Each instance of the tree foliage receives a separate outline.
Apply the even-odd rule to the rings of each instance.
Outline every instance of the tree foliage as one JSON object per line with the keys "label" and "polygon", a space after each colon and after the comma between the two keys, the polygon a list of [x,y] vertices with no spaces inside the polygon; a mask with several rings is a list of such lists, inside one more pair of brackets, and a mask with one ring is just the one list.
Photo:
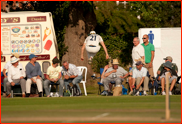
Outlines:
{"label": "tree foliage", "polygon": [[136,18],[138,17],[133,16],[133,14],[125,9],[123,7],[121,4],[117,6],[115,2],[116,1],[100,1],[95,3],[96,8],[95,12],[97,19],[97,23],[98,25],[96,29],[99,33],[112,34],[121,34],[127,32],[137,32],[138,28],[138,25],[142,25],[142,24],[139,19]]}
{"label": "tree foliage", "polygon": [[130,1],[129,4],[131,7],[129,10],[133,12],[135,16],[140,16],[143,23],[144,24],[143,27],[180,27],[181,25],[181,2],[179,1],[136,1]]}

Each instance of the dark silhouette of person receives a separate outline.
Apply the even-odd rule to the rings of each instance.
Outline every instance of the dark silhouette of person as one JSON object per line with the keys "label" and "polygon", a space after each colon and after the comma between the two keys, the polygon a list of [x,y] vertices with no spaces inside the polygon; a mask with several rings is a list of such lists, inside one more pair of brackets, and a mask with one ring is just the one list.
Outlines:
{"label": "dark silhouette of person", "polygon": [[152,44],[153,44],[154,36],[154,35],[151,30],[149,34],[148,33],[149,38],[149,42]]}

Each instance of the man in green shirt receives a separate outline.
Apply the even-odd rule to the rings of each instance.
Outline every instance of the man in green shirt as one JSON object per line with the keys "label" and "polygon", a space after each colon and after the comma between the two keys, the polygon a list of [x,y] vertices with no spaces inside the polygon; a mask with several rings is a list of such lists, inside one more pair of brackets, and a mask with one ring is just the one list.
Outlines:
{"label": "man in green shirt", "polygon": [[148,40],[149,38],[147,34],[144,34],[142,40],[143,38],[143,43],[141,44],[144,48],[145,54],[145,63],[146,63],[145,67],[146,67],[148,71],[150,76],[150,80],[152,80],[152,84],[153,86],[154,82],[152,77],[154,77],[153,68],[153,63],[155,51],[154,45],[149,42]]}

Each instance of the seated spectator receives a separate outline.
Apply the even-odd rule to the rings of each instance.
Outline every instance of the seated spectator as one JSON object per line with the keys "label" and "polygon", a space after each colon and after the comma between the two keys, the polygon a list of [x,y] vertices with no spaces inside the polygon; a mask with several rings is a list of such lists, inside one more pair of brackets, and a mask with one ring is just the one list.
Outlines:
{"label": "seated spectator", "polygon": [[64,79],[65,89],[69,89],[67,88],[70,82],[71,83],[72,81],[73,85],[76,85],[80,93],[76,95],[82,95],[81,90],[78,83],[80,83],[83,78],[82,73],[74,64],[68,63],[68,61],[64,61],[63,63],[62,70],[64,77]]}
{"label": "seated spectator", "polygon": [[140,61],[144,64],[142,65],[145,65],[145,63],[144,59],[140,58],[139,59],[135,59],[135,66],[133,66],[133,68],[129,71],[128,84],[129,82],[130,91],[128,95],[132,95],[133,93],[133,88],[135,88],[134,84],[135,86],[135,81],[133,81],[133,76],[132,78],[133,73],[132,75],[133,71],[134,70],[138,68],[136,68],[136,64],[139,60]]}
{"label": "seated spectator", "polygon": [[[168,61],[172,63],[172,69],[176,71],[177,74],[178,72],[178,68],[176,64],[171,62],[173,61],[173,60],[171,56],[168,56],[165,58],[164,59],[166,63]],[[158,75],[164,70],[164,64],[163,66],[164,62],[163,65],[162,63],[157,72],[157,76]],[[160,80],[160,77],[157,79]]]}
{"label": "seated spectator", "polygon": [[136,67],[133,71],[132,79],[133,77],[132,81],[133,79],[133,85],[134,85],[136,81],[136,94],[134,95],[139,96],[139,92],[141,92],[142,90],[142,85],[141,87],[142,83],[144,87],[143,89],[143,95],[145,95],[146,97],[147,93],[146,92],[148,89],[149,78],[147,76],[147,70],[144,66],[143,68],[143,64],[142,61],[138,61],[136,64]]}
{"label": "seated spectator", "polygon": [[11,61],[12,66],[8,68],[8,82],[6,83],[7,93],[7,98],[11,97],[10,96],[11,88],[11,86],[13,86],[17,83],[21,85],[22,93],[22,97],[25,97],[26,86],[26,82],[24,78],[25,78],[25,72],[23,66],[19,64],[19,58],[13,57],[12,56]]}
{"label": "seated spectator", "polygon": [[[104,67],[103,73],[101,74],[101,80],[100,83],[102,83],[103,84],[103,79],[106,77],[104,75],[108,68],[112,67],[112,63],[111,62],[109,62],[109,64]],[[109,83],[109,90],[108,90],[110,92],[112,91],[112,84],[111,83]],[[111,58],[109,58],[110,60]],[[110,61],[111,61],[111,60]]]}
{"label": "seated spectator", "polygon": [[[42,74],[40,65],[37,61],[36,63],[37,56],[33,54],[30,54],[29,56],[30,62],[27,64],[25,68],[26,68],[27,81],[26,82],[26,89],[27,97],[42,97],[42,83],[41,78]],[[31,94],[30,96],[30,91],[31,85],[32,83],[36,83],[37,85],[38,90],[39,94],[40,95],[36,95],[36,94],[32,96]]]}
{"label": "seated spectator", "polygon": [[159,75],[160,77],[159,76],[162,88],[162,95],[166,95],[165,90],[164,92],[164,88],[166,80],[165,74],[166,76],[166,72],[169,72],[170,73],[169,82],[170,84],[171,82],[170,90],[169,91],[169,95],[172,95],[172,90],[176,82],[178,76],[175,70],[173,69],[172,68],[172,63],[168,61],[167,61],[163,64],[164,68]]}
{"label": "seated spectator", "polygon": [[48,86],[52,83],[59,84],[59,97],[62,97],[63,95],[63,87],[64,83],[62,79],[61,78],[61,71],[60,66],[57,65],[61,62],[55,57],[52,61],[52,66],[49,66],[47,70],[46,80],[44,82],[44,86],[45,92],[47,97],[50,97],[50,93],[49,88]]}
{"label": "seated spectator", "polygon": [[117,59],[113,59],[112,66],[113,67],[108,68],[104,75],[106,78],[103,79],[104,89],[105,91],[100,95],[108,95],[111,93],[107,91],[109,91],[109,83],[112,81],[114,81],[116,86],[119,85],[121,85],[124,80],[124,78],[128,76],[128,72],[121,67],[117,65],[119,64],[119,63]]}
{"label": "seated spectator", "polygon": [[[11,61],[8,61],[5,65],[3,69],[3,73],[4,77],[3,81],[4,89],[5,94],[6,92],[6,82],[8,82],[8,78],[7,77],[6,72],[12,65]],[[15,53],[10,53],[12,54],[11,58],[14,57],[19,58],[19,54]],[[17,64],[20,65],[22,67],[24,66],[20,63]]]}

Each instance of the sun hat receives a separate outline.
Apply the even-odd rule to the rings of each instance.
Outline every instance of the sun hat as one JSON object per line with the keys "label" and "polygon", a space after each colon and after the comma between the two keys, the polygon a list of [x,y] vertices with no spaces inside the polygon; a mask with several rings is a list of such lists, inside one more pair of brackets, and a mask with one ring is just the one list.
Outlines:
{"label": "sun hat", "polygon": [[118,59],[113,59],[112,62],[112,64],[119,64]]}
{"label": "sun hat", "polygon": [[15,63],[21,59],[14,57],[11,58],[11,63]]}
{"label": "sun hat", "polygon": [[172,63],[168,61],[164,63],[163,66],[168,67],[166,68],[172,69]]}
{"label": "sun hat", "polygon": [[11,53],[12,55],[13,56],[17,58],[19,58],[19,54],[17,53]]}

